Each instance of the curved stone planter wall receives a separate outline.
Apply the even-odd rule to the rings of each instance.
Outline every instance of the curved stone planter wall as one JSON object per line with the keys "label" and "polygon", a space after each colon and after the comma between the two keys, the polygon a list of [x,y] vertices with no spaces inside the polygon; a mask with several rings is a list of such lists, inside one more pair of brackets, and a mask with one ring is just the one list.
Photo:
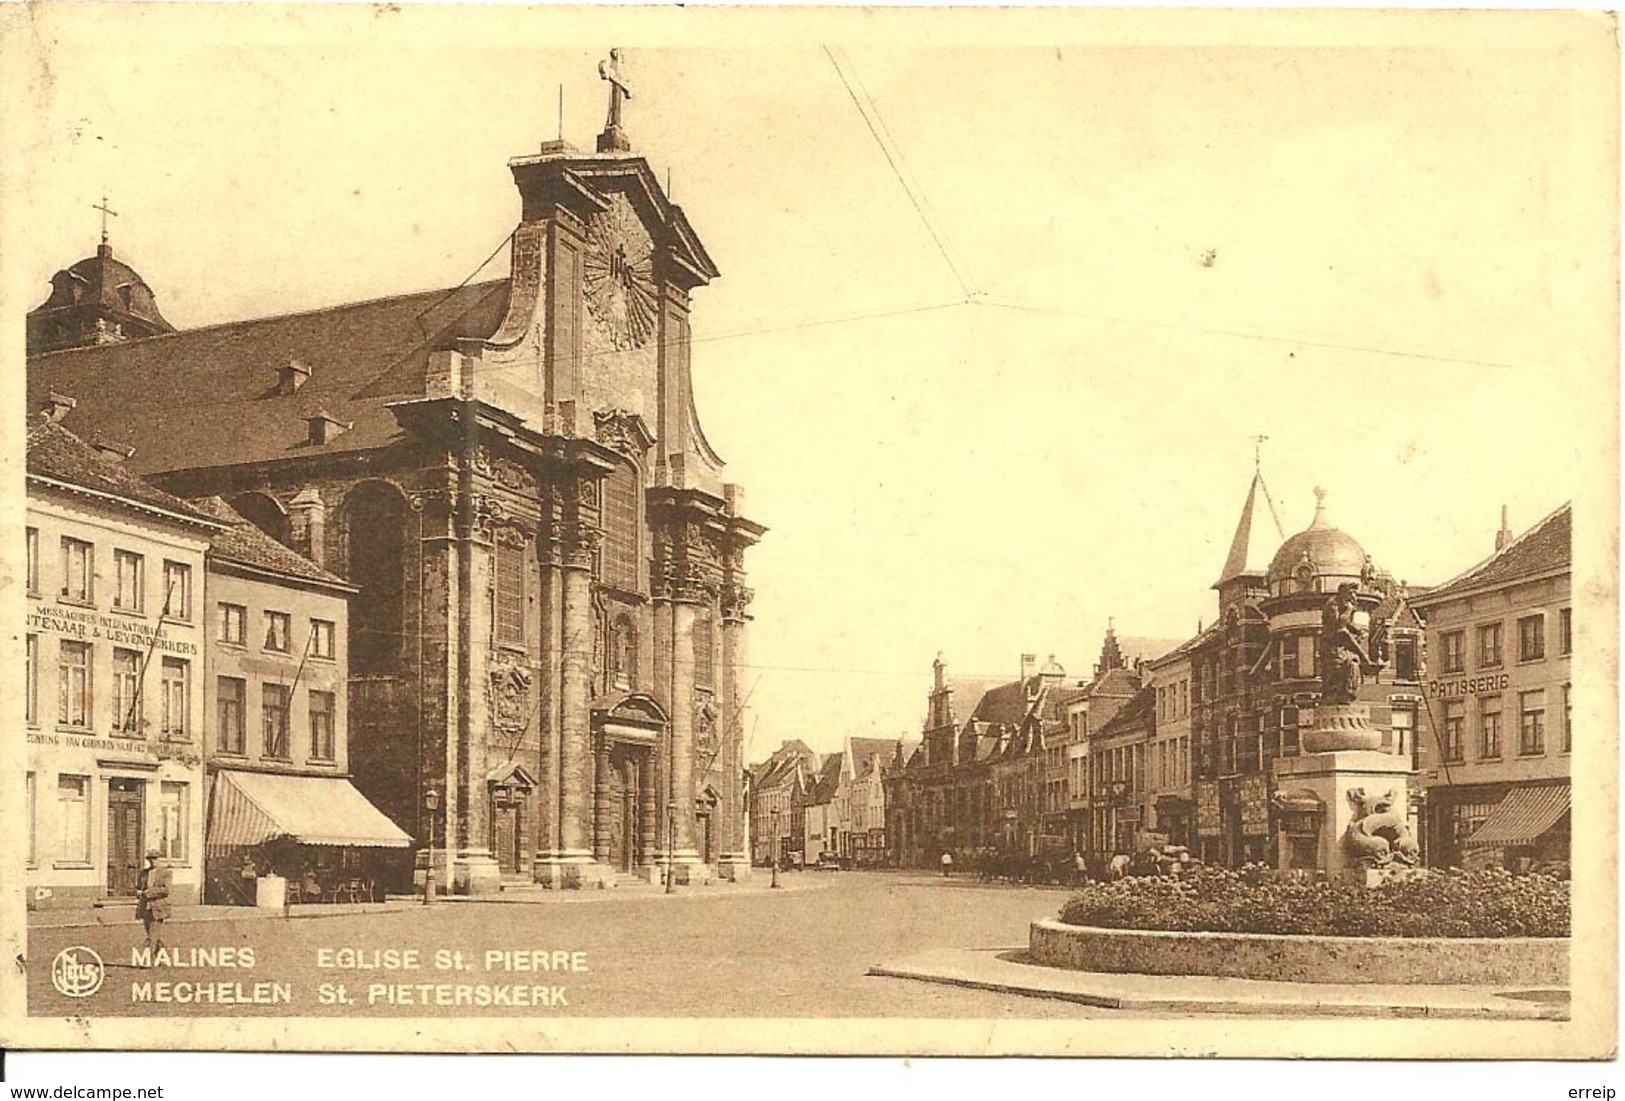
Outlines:
{"label": "curved stone planter wall", "polygon": [[1570,940],[1551,938],[1460,939],[1444,938],[1370,938],[1123,930],[1068,925],[1053,919],[1032,922],[1029,940],[1030,962],[1075,970],[1162,975],[1202,975],[1288,982],[1568,986]]}

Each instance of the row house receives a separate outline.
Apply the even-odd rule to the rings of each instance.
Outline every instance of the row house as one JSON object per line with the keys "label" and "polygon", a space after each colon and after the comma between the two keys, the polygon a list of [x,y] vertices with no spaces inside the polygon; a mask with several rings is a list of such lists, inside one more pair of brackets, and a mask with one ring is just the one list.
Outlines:
{"label": "row house", "polygon": [[819,766],[819,756],[800,740],[785,741],[766,761],[751,767],[748,777],[750,835],[752,843],[752,862],[759,866],[769,866],[777,859],[781,864],[789,859],[791,852],[802,853],[806,800]]}
{"label": "row house", "polygon": [[827,854],[835,854],[841,839],[841,825],[837,818],[837,799],[842,777],[842,755],[832,753],[825,757],[803,802],[801,817],[803,863],[810,863],[820,860]]}
{"label": "row house", "polygon": [[887,848],[886,837],[885,772],[900,751],[900,743],[881,739],[848,737],[841,755],[841,778],[836,797],[837,855],[854,866],[873,867],[885,864]]}
{"label": "row house", "polygon": [[1427,652],[1434,656],[1426,687],[1425,720],[1432,734],[1417,741],[1426,816],[1422,838],[1428,862],[1443,866],[1567,862],[1569,849],[1572,654],[1571,507],[1567,503],[1515,539],[1503,518],[1491,557],[1414,599],[1427,620]]}

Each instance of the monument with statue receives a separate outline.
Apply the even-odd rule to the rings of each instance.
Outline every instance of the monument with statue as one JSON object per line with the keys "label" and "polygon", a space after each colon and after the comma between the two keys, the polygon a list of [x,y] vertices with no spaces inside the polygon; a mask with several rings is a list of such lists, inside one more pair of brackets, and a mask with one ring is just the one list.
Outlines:
{"label": "monument with statue", "polygon": [[[1270,568],[1271,592],[1261,608],[1271,620],[1271,633],[1312,626],[1318,602],[1318,694],[1313,700],[1313,723],[1301,732],[1301,753],[1274,760],[1274,803],[1278,816],[1295,826],[1280,831],[1280,867],[1319,871],[1330,877],[1372,883],[1419,862],[1419,852],[1409,824],[1412,757],[1396,739],[1389,680],[1380,676],[1390,662],[1388,630],[1403,608],[1403,588],[1377,571],[1357,542],[1324,521],[1323,491],[1317,491],[1317,514],[1309,529],[1285,541]],[[1373,723],[1374,702],[1387,722]]]}

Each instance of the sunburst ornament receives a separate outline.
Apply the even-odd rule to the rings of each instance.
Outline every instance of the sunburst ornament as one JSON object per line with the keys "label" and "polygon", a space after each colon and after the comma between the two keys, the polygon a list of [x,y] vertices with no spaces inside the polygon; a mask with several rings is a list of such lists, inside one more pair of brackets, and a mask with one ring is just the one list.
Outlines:
{"label": "sunburst ornament", "polygon": [[623,195],[616,194],[610,208],[589,219],[583,266],[584,292],[588,309],[605,327],[615,348],[622,350],[642,347],[656,327],[657,294],[652,265],[653,246],[639,218]]}

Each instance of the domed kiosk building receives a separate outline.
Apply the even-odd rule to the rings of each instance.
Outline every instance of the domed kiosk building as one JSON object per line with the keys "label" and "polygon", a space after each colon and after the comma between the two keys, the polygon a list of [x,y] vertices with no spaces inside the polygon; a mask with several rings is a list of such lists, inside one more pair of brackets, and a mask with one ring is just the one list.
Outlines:
{"label": "domed kiosk building", "polygon": [[[1256,472],[1217,589],[1220,598],[1219,621],[1191,647],[1197,843],[1204,861],[1229,866],[1258,862],[1285,869],[1337,870],[1348,850],[1341,839],[1350,821],[1374,809],[1369,802],[1382,797],[1389,813],[1412,817],[1407,778],[1415,769],[1417,715],[1422,704],[1421,623],[1407,603],[1405,586],[1377,567],[1356,538],[1332,525],[1319,489],[1314,517],[1305,529],[1282,540],[1277,512],[1260,474]],[[1348,795],[1358,787],[1363,803]]]}

